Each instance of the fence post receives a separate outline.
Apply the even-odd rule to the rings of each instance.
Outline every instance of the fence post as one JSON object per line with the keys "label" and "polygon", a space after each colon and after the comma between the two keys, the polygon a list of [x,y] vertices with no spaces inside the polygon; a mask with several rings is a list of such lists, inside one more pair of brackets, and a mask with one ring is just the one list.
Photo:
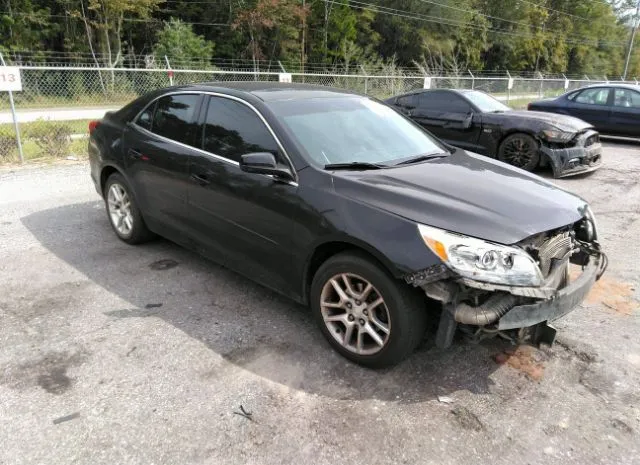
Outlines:
{"label": "fence post", "polygon": [[360,63],[360,68],[362,71],[364,75],[364,94],[367,95],[368,95],[368,78],[367,73],[363,65],[361,64]]}
{"label": "fence post", "polygon": [[468,72],[471,76],[472,79],[471,84],[471,88],[473,91],[474,87],[474,84],[475,78],[471,71],[469,69]]}
{"label": "fence post", "polygon": [[[20,162],[22,165],[24,162],[24,158],[18,121],[16,113],[14,100],[12,91],[8,91],[10,104],[16,137],[16,141],[18,149]],[[6,66],[6,64],[2,53],[0,53],[0,63],[2,66]]]}
{"label": "fence post", "polygon": [[512,78],[508,70],[506,70],[508,78],[507,81],[507,105],[510,101],[511,93],[511,88]]}
{"label": "fence post", "polygon": [[164,56],[168,71],[170,86],[173,86],[173,71],[172,71],[168,57],[166,55]]}
{"label": "fence post", "polygon": [[540,81],[539,94],[539,98],[542,99],[543,97],[543,90],[544,78],[542,74],[540,72]]}

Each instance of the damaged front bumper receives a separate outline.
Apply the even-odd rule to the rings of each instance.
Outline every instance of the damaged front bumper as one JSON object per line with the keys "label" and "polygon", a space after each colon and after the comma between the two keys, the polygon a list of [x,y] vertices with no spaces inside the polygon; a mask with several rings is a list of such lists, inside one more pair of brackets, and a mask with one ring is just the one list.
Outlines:
{"label": "damaged front bumper", "polygon": [[556,332],[546,325],[569,313],[583,301],[595,283],[603,274],[607,266],[607,256],[599,250],[573,262],[582,266],[582,273],[571,282],[569,278],[569,260],[558,262],[541,287],[525,287],[501,285],[437,273],[422,273],[405,278],[409,282],[423,289],[428,297],[441,302],[443,307],[436,343],[440,347],[447,347],[451,345],[457,325],[480,328],[479,330],[494,333],[506,333],[512,330],[534,329],[533,334],[534,344],[543,341],[551,343]]}
{"label": "damaged front bumper", "polygon": [[603,272],[607,256],[601,255],[597,257],[592,257],[589,263],[578,278],[563,288],[557,290],[556,294],[550,298],[537,302],[515,306],[499,319],[497,329],[504,330],[528,327],[544,322],[551,322],[569,313],[583,301]]}
{"label": "damaged front bumper", "polygon": [[551,144],[543,142],[540,146],[540,152],[546,156],[548,162],[551,166],[555,178],[566,177],[591,172],[597,170],[602,164],[602,148],[599,138],[599,133],[593,130],[589,130],[581,134],[573,141],[573,145],[569,147],[564,147],[559,144]]}

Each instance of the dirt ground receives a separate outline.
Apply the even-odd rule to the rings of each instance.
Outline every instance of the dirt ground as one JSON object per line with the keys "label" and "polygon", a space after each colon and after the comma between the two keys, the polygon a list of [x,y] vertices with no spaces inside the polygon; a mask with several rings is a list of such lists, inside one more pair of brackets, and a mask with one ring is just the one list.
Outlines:
{"label": "dirt ground", "polygon": [[93,189],[86,164],[0,170],[0,464],[275,464],[279,463],[446,464],[640,464],[640,145],[606,142],[604,167],[590,176],[553,181],[591,201],[601,236],[611,267],[582,306],[557,323],[559,338],[551,348],[513,347],[498,339],[474,345],[460,341],[447,352],[433,348],[431,333],[410,360],[389,370],[371,371],[349,363],[332,351],[316,328],[308,310],[163,239],[137,248],[125,245],[112,234],[101,201]]}

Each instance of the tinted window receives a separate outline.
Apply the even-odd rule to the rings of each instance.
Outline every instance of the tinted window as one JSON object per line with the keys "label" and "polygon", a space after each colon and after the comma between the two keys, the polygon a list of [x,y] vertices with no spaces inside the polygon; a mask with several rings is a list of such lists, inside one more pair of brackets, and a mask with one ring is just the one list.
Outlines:
{"label": "tinted window", "polygon": [[157,134],[182,143],[193,145],[193,137],[197,126],[194,120],[194,112],[200,95],[193,94],[185,94],[183,95],[173,95],[160,98],[157,102],[152,124],[152,131]]}
{"label": "tinted window", "polygon": [[592,89],[588,89],[581,92],[575,97],[574,101],[578,103],[596,105],[606,105],[608,100],[609,92],[609,88],[594,88]]}
{"label": "tinted window", "polygon": [[629,89],[614,89],[614,106],[632,108],[640,108],[640,93],[634,91]]}
{"label": "tinted window", "polygon": [[431,110],[440,110],[452,113],[469,113],[471,109],[470,105],[463,99],[452,92],[438,91],[420,93],[420,109],[428,111]]}
{"label": "tinted window", "polygon": [[151,131],[152,127],[153,115],[154,109],[155,111],[156,102],[154,102],[145,109],[138,117],[135,123],[139,126],[147,130]]}
{"label": "tinted window", "polygon": [[275,140],[262,121],[251,108],[244,104],[230,99],[218,97],[210,97],[203,134],[203,148],[209,152],[239,162],[241,155],[254,152],[270,152],[277,156],[278,149]]}
{"label": "tinted window", "polygon": [[397,100],[397,105],[404,107],[416,107],[417,105],[417,99],[415,95],[409,95],[407,96],[399,97]]}

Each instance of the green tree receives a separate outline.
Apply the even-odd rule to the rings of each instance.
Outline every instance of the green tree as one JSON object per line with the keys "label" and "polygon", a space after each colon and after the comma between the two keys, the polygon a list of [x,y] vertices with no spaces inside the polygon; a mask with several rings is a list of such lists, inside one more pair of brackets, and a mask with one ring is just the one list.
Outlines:
{"label": "green tree", "polygon": [[165,56],[169,57],[172,63],[175,62],[180,65],[185,65],[197,67],[206,67],[210,65],[214,49],[214,43],[205,39],[201,36],[195,34],[191,26],[178,19],[172,19],[168,22],[165,22],[164,28],[159,32],[157,41],[153,49],[157,58],[161,59]]}
{"label": "green tree", "polygon": [[79,9],[75,8],[69,11],[72,15],[82,20],[85,26],[88,44],[95,58],[95,50],[100,50],[104,66],[113,67],[120,65],[123,55],[123,26],[125,22],[125,16],[128,21],[143,20],[148,18],[164,0],[79,0]]}

